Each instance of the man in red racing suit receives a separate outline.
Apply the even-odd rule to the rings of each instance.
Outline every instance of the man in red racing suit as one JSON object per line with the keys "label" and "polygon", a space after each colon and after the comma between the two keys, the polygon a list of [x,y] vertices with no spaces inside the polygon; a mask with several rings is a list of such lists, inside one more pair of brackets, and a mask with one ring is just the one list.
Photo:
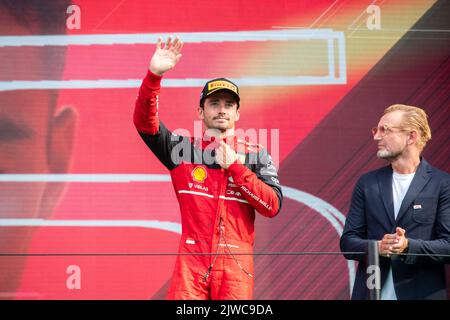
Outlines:
{"label": "man in red racing suit", "polygon": [[253,299],[253,255],[255,210],[267,217],[274,217],[280,210],[282,199],[282,193],[276,170],[267,151],[259,145],[244,142],[234,136],[234,123],[239,117],[239,91],[235,84],[224,78],[211,80],[204,87],[200,101],[199,114],[206,128],[220,132],[212,138],[205,134],[202,138],[188,138],[171,133],[158,118],[158,102],[162,75],[175,66],[181,56],[182,43],[177,37],[174,41],[169,37],[164,46],[159,39],[146,76],[141,86],[137,97],[134,114],[134,123],[141,137],[154,154],[169,170],[181,211],[182,233],[175,267],[167,299]]}

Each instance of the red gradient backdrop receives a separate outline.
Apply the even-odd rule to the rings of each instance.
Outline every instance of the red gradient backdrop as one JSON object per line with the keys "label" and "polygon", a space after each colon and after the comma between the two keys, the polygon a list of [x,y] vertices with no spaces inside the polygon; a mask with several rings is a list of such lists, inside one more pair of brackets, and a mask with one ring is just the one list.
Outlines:
{"label": "red gradient backdrop", "polygon": [[[244,129],[279,129],[279,155],[280,181],[286,187],[305,192],[336,208],[342,218],[346,215],[354,182],[361,173],[384,164],[376,159],[369,128],[376,123],[383,109],[393,103],[413,103],[428,111],[434,136],[426,155],[432,164],[449,171],[448,130],[444,124],[449,114],[449,37],[442,30],[449,30],[444,13],[449,7],[434,1],[361,1],[357,0],[337,1],[230,1],[226,2],[198,1],[107,1],[79,0],[81,28],[62,32],[71,35],[94,35],[97,42],[108,35],[148,34],[148,43],[71,45],[64,46],[63,61],[40,58],[41,68],[26,65],[37,55],[42,55],[44,49],[62,50],[55,46],[0,46],[0,88],[11,81],[68,80],[115,80],[142,79],[145,74],[157,34],[208,33],[208,40],[201,42],[187,42],[183,49],[183,56],[176,68],[165,75],[167,81],[227,77],[236,79],[241,91],[241,119],[237,125]],[[21,278],[13,292],[0,287],[3,297],[49,299],[162,299],[174,264],[177,247],[179,236],[177,232],[145,227],[145,221],[180,222],[178,206],[170,181],[159,182],[68,182],[55,208],[45,219],[59,221],[117,222],[117,226],[61,226],[17,227],[16,238],[22,229],[32,229],[31,241],[24,247],[19,247],[9,231],[7,239],[1,232],[3,252],[64,253],[59,256],[50,255],[28,256],[21,271],[10,263],[0,265],[8,274]],[[140,139],[132,123],[132,115],[138,87],[87,88],[65,88],[58,90],[57,105],[59,109],[69,106],[77,113],[74,144],[68,174],[159,174],[168,174]],[[352,266],[340,256],[256,256],[256,299],[349,299]],[[273,220],[257,217],[256,252],[339,251],[339,232],[343,224],[337,217],[334,225],[319,208],[309,207],[303,198],[291,196],[285,199],[281,213]],[[311,35],[309,39],[273,41],[240,41],[214,42],[214,34],[221,32],[314,30],[318,33],[326,29],[341,34],[343,48],[346,52],[340,59],[336,53],[333,58],[336,66],[343,58],[345,69],[336,68],[337,77],[345,73],[345,80],[340,83],[329,79],[320,84],[302,83],[274,86],[263,82],[270,77],[319,76],[326,80],[329,70],[327,41]],[[183,128],[193,132],[201,86],[175,87],[163,85],[160,97],[160,117],[170,129]],[[0,45],[6,36],[45,34],[1,22]],[[69,289],[67,268],[72,265],[80,266],[81,289]],[[380,9],[381,29],[369,30],[373,15],[367,8],[374,4]],[[50,173],[43,170],[31,171],[21,167],[11,171],[3,169],[3,173]],[[264,80],[258,85],[246,85],[244,80],[251,77]],[[64,65],[59,77],[48,72]],[[1,218],[15,217],[5,208]],[[6,113],[12,109],[3,103],[0,107]],[[31,92],[18,89],[13,93],[21,95]],[[131,220],[142,226],[125,226]],[[0,230],[14,230],[0,224]],[[64,20],[71,15],[62,11]]]}

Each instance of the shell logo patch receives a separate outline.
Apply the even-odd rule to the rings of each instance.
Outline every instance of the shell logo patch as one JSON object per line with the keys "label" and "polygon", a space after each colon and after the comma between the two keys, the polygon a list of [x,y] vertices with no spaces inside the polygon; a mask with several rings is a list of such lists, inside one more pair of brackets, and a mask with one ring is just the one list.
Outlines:
{"label": "shell logo patch", "polygon": [[204,181],[207,177],[207,172],[204,167],[198,166],[196,167],[195,167],[191,174],[194,180],[198,182],[203,183]]}

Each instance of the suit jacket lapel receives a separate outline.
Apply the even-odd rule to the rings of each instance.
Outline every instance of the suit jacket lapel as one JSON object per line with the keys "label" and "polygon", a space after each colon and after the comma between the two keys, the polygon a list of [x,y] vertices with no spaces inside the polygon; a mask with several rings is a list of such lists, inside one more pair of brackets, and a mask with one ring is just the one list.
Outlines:
{"label": "suit jacket lapel", "polygon": [[384,168],[384,170],[380,171],[378,177],[378,181],[380,192],[386,212],[390,221],[391,225],[394,225],[395,221],[393,201],[392,180],[392,168],[389,166]]}
{"label": "suit jacket lapel", "polygon": [[408,190],[403,200],[397,216],[397,221],[401,221],[400,220],[410,206],[412,202],[416,199],[418,195],[431,178],[431,168],[427,162],[423,158],[419,166]]}

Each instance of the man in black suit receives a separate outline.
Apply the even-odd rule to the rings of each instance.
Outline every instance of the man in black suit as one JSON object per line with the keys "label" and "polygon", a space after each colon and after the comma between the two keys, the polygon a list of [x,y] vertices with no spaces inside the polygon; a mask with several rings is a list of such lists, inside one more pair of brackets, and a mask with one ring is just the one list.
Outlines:
{"label": "man in black suit", "polygon": [[[433,167],[420,155],[431,135],[426,113],[420,108],[397,104],[386,109],[376,128],[372,129],[373,136],[378,145],[377,156],[390,162],[389,166],[367,173],[360,177],[353,192],[351,205],[340,241],[341,251],[346,252],[367,252],[369,241],[377,240],[380,254],[381,290],[381,299],[389,300],[404,299],[447,299],[444,263],[449,263],[450,247],[450,175]],[[366,255],[345,254],[346,259],[358,260],[359,262],[351,299],[368,299]]]}

